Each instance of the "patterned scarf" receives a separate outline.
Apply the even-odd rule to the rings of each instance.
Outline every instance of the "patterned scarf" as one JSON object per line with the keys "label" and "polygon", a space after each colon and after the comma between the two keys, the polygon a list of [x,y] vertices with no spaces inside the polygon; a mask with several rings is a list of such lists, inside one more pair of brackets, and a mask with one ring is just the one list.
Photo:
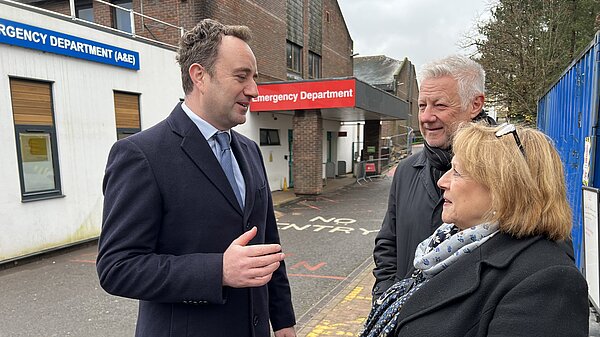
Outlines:
{"label": "patterned scarf", "polygon": [[416,250],[414,264],[415,270],[411,276],[394,284],[387,290],[374,302],[360,337],[383,337],[392,336],[397,325],[400,310],[406,301],[429,280],[443,270],[447,268],[459,258],[470,253],[498,232],[498,224],[481,224],[461,231],[452,224],[444,223],[428,238],[419,244]]}

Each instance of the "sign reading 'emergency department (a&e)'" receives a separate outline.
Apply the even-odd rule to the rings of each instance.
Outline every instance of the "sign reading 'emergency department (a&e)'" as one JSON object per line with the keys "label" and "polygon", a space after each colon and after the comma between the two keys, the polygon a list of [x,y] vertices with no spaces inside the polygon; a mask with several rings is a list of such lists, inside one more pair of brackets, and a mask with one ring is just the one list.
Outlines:
{"label": "sign reading 'emergency department (a&e)'", "polygon": [[0,43],[8,44],[53,53],[107,64],[136,70],[140,70],[139,61],[139,53],[137,52],[69,35],[0,18]]}
{"label": "sign reading 'emergency department (a&e)'", "polygon": [[292,110],[355,107],[356,79],[345,79],[343,80],[333,80],[294,82],[270,84],[259,84],[258,88],[259,92],[259,96],[253,99],[249,110],[258,112],[263,111]]}

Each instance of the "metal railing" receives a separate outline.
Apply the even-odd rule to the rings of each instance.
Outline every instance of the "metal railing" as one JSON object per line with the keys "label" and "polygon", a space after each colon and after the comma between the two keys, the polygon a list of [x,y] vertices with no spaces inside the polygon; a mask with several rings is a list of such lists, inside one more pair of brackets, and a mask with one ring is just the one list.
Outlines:
{"label": "metal railing", "polygon": [[[43,7],[20,2],[12,0],[0,0],[0,2],[9,4],[36,12],[51,16],[64,19],[69,19],[85,25],[92,26],[101,29],[128,35],[138,39],[173,49],[177,48],[177,42],[173,44],[161,40],[154,35],[148,26],[144,23],[144,19],[150,20],[169,29],[173,29],[177,30],[177,40],[183,35],[185,31],[183,27],[177,26],[169,23],[123,7],[101,0],[94,0],[92,1],[109,6],[121,11],[128,12],[130,17],[131,32],[124,31],[110,26],[85,20],[77,17],[75,0],[69,0],[69,11],[70,15],[54,10],[47,9]],[[153,38],[149,38],[136,33],[135,22],[136,17],[141,17],[141,24]]]}
{"label": "metal railing", "polygon": [[[141,13],[136,12],[132,9],[125,8],[111,3],[106,1],[100,0],[92,0],[95,2],[101,3],[109,6],[129,13],[130,16],[131,32],[125,32],[130,34],[135,37],[136,36],[135,25],[135,17],[138,16],[142,18],[142,25],[145,26],[143,22],[143,18],[154,21],[168,27],[174,28],[179,30],[180,37],[184,34],[184,28],[179,26],[174,25],[166,22],[146,15]],[[75,0],[70,0],[71,12],[72,19],[76,19]]]}
{"label": "metal railing", "polygon": [[375,158],[367,160],[360,161],[355,164],[355,174],[357,183],[372,181],[375,178],[386,178],[389,170],[393,167],[398,164],[399,161],[407,156],[412,154],[413,128],[407,127],[407,132],[384,138],[382,147],[380,150],[379,158]]}

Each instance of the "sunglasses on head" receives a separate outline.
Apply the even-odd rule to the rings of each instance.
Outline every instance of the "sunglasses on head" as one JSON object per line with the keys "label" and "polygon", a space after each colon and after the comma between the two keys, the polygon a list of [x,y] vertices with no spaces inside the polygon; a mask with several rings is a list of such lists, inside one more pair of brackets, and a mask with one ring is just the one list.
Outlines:
{"label": "sunglasses on head", "polygon": [[509,134],[512,134],[518,147],[523,155],[524,156],[525,156],[525,152],[519,137],[517,133],[516,127],[512,124],[508,123],[504,123],[500,125],[499,125],[495,134],[496,137],[499,138]]}

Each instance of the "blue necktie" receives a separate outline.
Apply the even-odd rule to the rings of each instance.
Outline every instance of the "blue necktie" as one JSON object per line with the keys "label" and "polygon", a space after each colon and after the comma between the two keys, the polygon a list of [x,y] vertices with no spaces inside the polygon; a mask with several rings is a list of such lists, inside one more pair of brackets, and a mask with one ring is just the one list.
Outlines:
{"label": "blue necktie", "polygon": [[239,205],[243,208],[242,200],[238,186],[234,176],[231,149],[229,141],[229,134],[225,132],[217,132],[215,135],[215,139],[218,143],[220,148],[220,163],[234,192]]}

